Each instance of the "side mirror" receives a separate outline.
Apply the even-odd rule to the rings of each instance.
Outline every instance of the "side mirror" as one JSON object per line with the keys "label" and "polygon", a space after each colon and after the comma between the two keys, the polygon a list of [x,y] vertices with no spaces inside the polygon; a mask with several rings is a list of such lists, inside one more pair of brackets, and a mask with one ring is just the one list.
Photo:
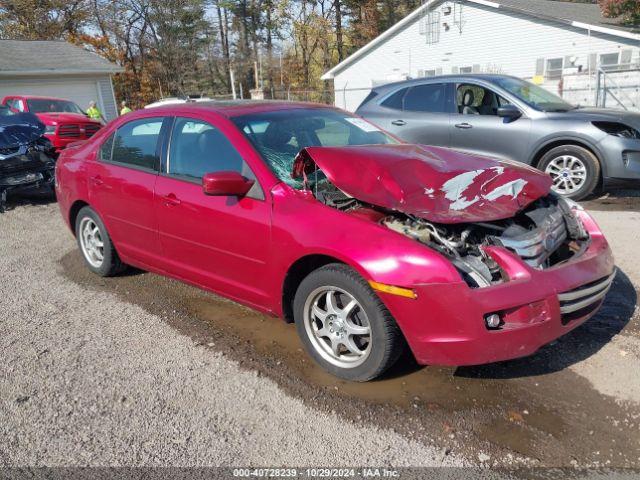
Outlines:
{"label": "side mirror", "polygon": [[498,108],[497,111],[497,115],[502,118],[506,118],[510,120],[515,120],[522,116],[522,112],[514,105],[509,104]]}
{"label": "side mirror", "polygon": [[202,181],[203,191],[205,195],[218,196],[234,196],[241,197],[245,196],[253,185],[254,181],[243,177],[240,173],[232,171],[220,171],[222,172],[207,173],[203,176]]}

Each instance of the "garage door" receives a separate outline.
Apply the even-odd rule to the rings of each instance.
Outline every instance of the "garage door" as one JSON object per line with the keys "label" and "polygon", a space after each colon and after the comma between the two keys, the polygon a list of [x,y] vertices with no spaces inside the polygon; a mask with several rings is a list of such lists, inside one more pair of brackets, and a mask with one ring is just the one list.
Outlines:
{"label": "garage door", "polygon": [[84,110],[86,110],[90,101],[96,101],[103,112],[104,108],[101,102],[98,93],[97,84],[94,80],[80,81],[76,81],[68,83],[55,81],[49,82],[44,80],[41,82],[18,81],[4,82],[0,83],[0,99],[8,95],[30,95],[49,96],[71,100],[77,104]]}

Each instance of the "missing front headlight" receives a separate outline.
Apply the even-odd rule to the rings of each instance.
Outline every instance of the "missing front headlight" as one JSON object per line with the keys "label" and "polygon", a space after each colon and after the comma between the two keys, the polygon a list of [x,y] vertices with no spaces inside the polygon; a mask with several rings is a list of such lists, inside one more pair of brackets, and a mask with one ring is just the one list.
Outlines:
{"label": "missing front headlight", "polygon": [[595,121],[591,123],[596,127],[607,134],[623,138],[636,139],[640,139],[640,132],[632,127],[618,122],[611,122]]}

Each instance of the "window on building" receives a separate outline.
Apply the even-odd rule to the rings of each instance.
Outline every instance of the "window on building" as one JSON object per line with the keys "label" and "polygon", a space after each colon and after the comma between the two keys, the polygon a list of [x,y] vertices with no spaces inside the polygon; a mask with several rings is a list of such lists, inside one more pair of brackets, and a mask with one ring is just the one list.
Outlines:
{"label": "window on building", "polygon": [[431,77],[436,75],[436,70],[434,69],[424,70],[424,76],[427,77]]}
{"label": "window on building", "polygon": [[600,68],[606,71],[615,70],[619,69],[619,53],[618,52],[614,53],[602,54],[599,57]]}
{"label": "window on building", "polygon": [[473,67],[460,67],[459,72],[462,74],[468,74],[473,73]]}
{"label": "window on building", "polygon": [[404,110],[410,111],[425,112],[440,113],[445,112],[446,107],[445,96],[445,84],[425,84],[412,87],[406,95],[404,99]]}
{"label": "window on building", "polygon": [[563,58],[553,58],[551,59],[547,59],[546,62],[545,77],[549,79],[556,79],[562,77],[563,63]]}

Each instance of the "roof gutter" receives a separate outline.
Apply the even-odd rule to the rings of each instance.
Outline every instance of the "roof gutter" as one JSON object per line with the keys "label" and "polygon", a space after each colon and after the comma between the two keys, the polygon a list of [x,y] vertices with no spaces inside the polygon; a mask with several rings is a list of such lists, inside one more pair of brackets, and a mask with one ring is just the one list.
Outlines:
{"label": "roof gutter", "polygon": [[[621,30],[594,25],[543,15],[520,8],[499,4],[501,3],[485,0],[463,0],[469,3],[486,6],[492,8],[519,13],[557,23],[561,23],[572,27],[619,37],[634,40],[640,41],[640,34]],[[323,80],[329,80],[334,79],[337,73],[353,62],[366,54],[387,38],[395,34],[396,32],[415,19],[426,9],[431,8],[434,4],[439,3],[444,0],[430,0],[415,10],[409,15],[355,52],[344,60],[328,71],[320,78]]]}
{"label": "roof gutter", "polygon": [[23,71],[19,70],[15,71],[9,70],[0,70],[0,77],[13,77],[36,76],[48,76],[53,74],[58,75],[85,75],[102,74],[106,75],[124,72],[124,68],[120,67],[113,67],[113,68],[101,70],[88,70],[78,69],[60,70],[56,69],[40,70],[25,70]]}

